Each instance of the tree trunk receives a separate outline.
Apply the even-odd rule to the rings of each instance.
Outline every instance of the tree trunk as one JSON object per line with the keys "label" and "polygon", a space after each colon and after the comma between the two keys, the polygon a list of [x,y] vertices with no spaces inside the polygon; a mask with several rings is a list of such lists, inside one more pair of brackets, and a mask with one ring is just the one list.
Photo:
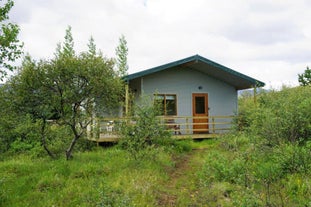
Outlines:
{"label": "tree trunk", "polygon": [[68,148],[65,153],[66,153],[66,159],[69,160],[72,158],[72,151],[76,143],[79,138],[79,136],[77,137],[75,136],[72,140]]}
{"label": "tree trunk", "polygon": [[[66,159],[68,160],[72,158],[72,151],[78,139],[82,136],[83,132],[83,129],[87,128],[86,127],[86,126],[84,127],[80,124],[82,131],[80,132],[78,132],[77,126],[75,118],[75,114],[74,117],[73,121],[74,120],[70,125],[69,123],[69,125],[74,135],[74,137],[71,142],[68,148],[65,153],[66,155]],[[75,107],[78,106],[77,104]],[[76,110],[77,109],[73,110],[76,111]]]}
{"label": "tree trunk", "polygon": [[42,144],[45,150],[51,158],[55,158],[55,157],[52,153],[48,148],[46,145],[45,140],[45,138]]}
{"label": "tree trunk", "polygon": [[76,126],[77,125],[73,124],[70,126],[73,132],[74,136],[74,137],[71,142],[68,148],[65,153],[66,153],[66,159],[68,160],[72,158],[72,151],[77,141],[82,135],[82,133],[78,133],[76,127]]}
{"label": "tree trunk", "polygon": [[44,118],[42,119],[41,134],[41,143],[43,147],[48,154],[51,158],[55,158],[51,151],[48,148],[46,142],[45,130],[46,126],[46,119]]}

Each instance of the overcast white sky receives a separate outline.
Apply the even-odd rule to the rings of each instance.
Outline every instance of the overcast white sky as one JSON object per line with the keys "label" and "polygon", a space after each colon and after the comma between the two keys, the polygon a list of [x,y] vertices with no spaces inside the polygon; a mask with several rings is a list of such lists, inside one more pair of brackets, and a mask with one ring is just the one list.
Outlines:
{"label": "overcast white sky", "polygon": [[304,72],[306,66],[311,66],[311,1],[306,0],[168,0],[30,0],[15,0],[15,5],[10,14],[10,19],[21,27],[20,40],[24,42],[24,50],[36,59],[53,57],[56,45],[64,40],[65,31],[69,24],[72,28],[76,51],[86,50],[90,36],[94,37],[97,47],[108,57],[114,56],[119,37],[124,34],[128,43],[129,53],[128,60],[130,73],[139,71],[198,54],[209,59],[264,82],[270,87],[276,88],[283,84],[290,85],[297,85],[297,74]]}

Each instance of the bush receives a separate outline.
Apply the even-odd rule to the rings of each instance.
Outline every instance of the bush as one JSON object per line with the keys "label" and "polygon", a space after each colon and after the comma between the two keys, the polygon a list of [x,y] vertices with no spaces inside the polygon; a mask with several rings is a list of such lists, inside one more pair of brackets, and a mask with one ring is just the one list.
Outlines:
{"label": "bush", "polygon": [[124,123],[121,127],[121,138],[119,144],[122,148],[127,150],[134,159],[137,159],[145,155],[148,150],[159,146],[167,146],[173,144],[170,132],[166,130],[165,125],[161,124],[161,120],[157,116],[159,115],[159,111],[156,106],[144,105],[142,106],[137,106],[136,108],[134,117],[129,121]]}
{"label": "bush", "polygon": [[310,170],[311,165],[311,161],[310,159],[311,155],[310,148],[305,146],[300,146],[297,144],[285,144],[276,148],[274,152],[274,156],[277,163],[278,162],[284,173],[292,174],[293,173],[302,173],[307,174]]}
{"label": "bush", "polygon": [[250,132],[254,135],[258,135],[264,138],[269,146],[278,145],[284,142],[306,142],[311,137],[311,87],[284,88],[280,91],[272,91],[268,93],[263,93],[258,95],[258,102],[257,104],[253,102],[252,98],[248,97],[242,97],[239,101],[240,117],[237,121],[238,129]]}
{"label": "bush", "polygon": [[200,177],[201,177],[201,184],[204,186],[208,186],[208,183],[215,182],[215,181],[220,182],[227,182],[233,184],[237,184],[247,186],[248,184],[248,163],[247,165],[248,159],[244,156],[232,156],[230,160],[228,157],[222,155],[222,153],[211,152],[205,159],[206,161],[203,166]]}
{"label": "bush", "polygon": [[284,181],[285,191],[286,196],[291,200],[293,204],[292,206],[310,206],[311,190],[311,181],[309,177],[304,175],[294,174],[288,176],[288,178]]}
{"label": "bush", "polygon": [[11,140],[12,141],[10,144],[9,151],[13,153],[19,153],[28,152],[40,145],[40,131],[38,122],[34,122],[31,118],[30,116],[21,116],[21,118],[20,122],[15,124],[15,128],[11,131],[12,135],[14,135]]}

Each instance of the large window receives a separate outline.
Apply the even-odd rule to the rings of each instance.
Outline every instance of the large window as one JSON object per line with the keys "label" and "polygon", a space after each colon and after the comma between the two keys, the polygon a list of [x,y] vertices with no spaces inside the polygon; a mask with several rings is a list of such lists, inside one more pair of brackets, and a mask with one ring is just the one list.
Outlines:
{"label": "large window", "polygon": [[177,106],[176,95],[168,94],[156,94],[155,97],[155,102],[157,105],[158,103],[160,107],[162,112],[162,115],[177,115]]}

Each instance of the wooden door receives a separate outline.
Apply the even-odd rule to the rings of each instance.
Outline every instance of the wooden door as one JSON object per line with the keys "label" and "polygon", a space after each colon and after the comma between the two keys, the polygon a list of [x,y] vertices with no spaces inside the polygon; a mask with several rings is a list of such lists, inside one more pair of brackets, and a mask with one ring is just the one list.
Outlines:
{"label": "wooden door", "polygon": [[208,94],[204,93],[200,93],[196,94],[192,94],[192,98],[193,114],[193,133],[208,133]]}

